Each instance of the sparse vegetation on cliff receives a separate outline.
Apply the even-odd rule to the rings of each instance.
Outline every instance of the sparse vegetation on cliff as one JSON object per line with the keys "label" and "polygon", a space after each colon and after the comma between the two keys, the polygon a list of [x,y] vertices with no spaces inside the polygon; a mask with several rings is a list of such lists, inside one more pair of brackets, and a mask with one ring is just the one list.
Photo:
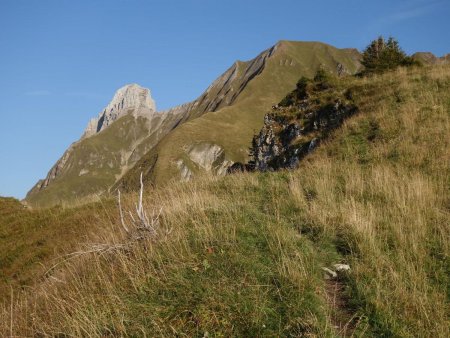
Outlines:
{"label": "sparse vegetation on cliff", "polygon": [[356,113],[358,109],[353,100],[351,87],[353,78],[340,78],[320,68],[312,80],[303,77],[297,82],[296,89],[291,92],[277,105],[273,107],[271,112],[265,115],[263,127],[259,133],[253,137],[252,146],[250,150],[251,160],[246,166],[250,170],[254,169],[262,171],[286,168],[294,169],[302,158],[312,151],[349,117]]}

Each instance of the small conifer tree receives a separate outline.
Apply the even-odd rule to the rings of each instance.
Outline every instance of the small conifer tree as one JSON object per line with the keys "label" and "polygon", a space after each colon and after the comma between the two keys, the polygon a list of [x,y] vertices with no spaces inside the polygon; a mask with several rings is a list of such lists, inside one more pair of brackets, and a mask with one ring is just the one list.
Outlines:
{"label": "small conifer tree", "polygon": [[380,36],[369,44],[363,52],[362,59],[362,63],[365,67],[364,74],[379,73],[397,68],[399,66],[408,66],[414,64],[411,58],[407,56],[400,46],[397,40],[390,36],[387,41],[381,36]]}

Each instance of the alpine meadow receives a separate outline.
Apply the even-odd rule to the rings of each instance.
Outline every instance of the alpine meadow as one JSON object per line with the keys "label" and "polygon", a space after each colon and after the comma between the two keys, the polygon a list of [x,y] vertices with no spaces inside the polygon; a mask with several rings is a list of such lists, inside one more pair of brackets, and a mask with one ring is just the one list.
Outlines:
{"label": "alpine meadow", "polygon": [[87,126],[54,164],[48,163],[49,173],[30,188],[25,198],[0,197],[0,337],[450,337],[450,259],[450,57],[419,51],[406,53],[395,36],[374,36],[361,48],[339,48],[323,42],[280,40],[247,61],[235,61],[193,100],[158,111],[154,92],[134,82],[120,87],[89,122]]}

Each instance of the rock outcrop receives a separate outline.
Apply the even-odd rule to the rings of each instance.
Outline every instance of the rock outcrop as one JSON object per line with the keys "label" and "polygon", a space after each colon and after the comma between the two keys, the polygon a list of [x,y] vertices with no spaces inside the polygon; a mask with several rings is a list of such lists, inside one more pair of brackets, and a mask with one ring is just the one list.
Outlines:
{"label": "rock outcrop", "polygon": [[224,175],[228,166],[232,165],[233,162],[230,161],[225,158],[225,154],[223,148],[215,144],[203,143],[193,145],[188,149],[187,153],[191,161],[198,165],[201,168],[208,172],[211,172],[217,175]]}
{"label": "rock outcrop", "polygon": [[222,147],[218,146],[217,144],[203,143],[199,143],[189,147],[186,151],[184,159],[178,159],[176,162],[178,168],[180,172],[181,180],[188,181],[194,177],[196,172],[200,170],[214,175],[221,176],[226,175],[228,168],[233,165],[233,161],[226,159],[225,152]]}
{"label": "rock outcrop", "polygon": [[99,113],[98,117],[90,120],[87,127],[82,137],[88,137],[100,132],[106,128],[119,118],[127,114],[131,114],[136,117],[141,116],[149,118],[156,112],[156,105],[150,94],[150,90],[142,87],[137,84],[129,84],[117,90],[111,102]]}
{"label": "rock outcrop", "polygon": [[226,174],[229,167],[233,165],[232,161],[226,159],[223,148],[216,144],[204,143],[200,143],[190,146],[185,153],[185,159],[180,159],[176,162],[177,166],[180,171],[181,179],[185,181],[189,180],[194,177],[196,171],[201,170],[218,176],[222,176]]}
{"label": "rock outcrop", "polygon": [[314,150],[325,137],[333,130],[337,128],[343,123],[344,119],[354,114],[358,108],[353,104],[350,93],[341,91],[334,86],[339,81],[336,77],[332,79],[322,71],[313,81],[303,78],[297,83],[297,89],[292,92],[268,113],[264,118],[264,125],[258,134],[253,137],[251,152],[252,160],[246,165],[235,165],[230,168],[229,172],[248,170],[269,171],[283,169],[292,169],[298,166],[300,160],[307,154]]}

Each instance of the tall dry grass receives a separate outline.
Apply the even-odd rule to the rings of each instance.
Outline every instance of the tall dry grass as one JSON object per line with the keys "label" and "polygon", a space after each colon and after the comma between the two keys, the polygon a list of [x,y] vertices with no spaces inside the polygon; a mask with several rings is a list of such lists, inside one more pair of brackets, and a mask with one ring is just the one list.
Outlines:
{"label": "tall dry grass", "polygon": [[[164,210],[156,235],[139,241],[130,239],[115,215],[116,222],[110,232],[105,232],[93,243],[61,263],[46,282],[38,287],[33,295],[27,294],[25,303],[16,302],[13,316],[13,331],[23,335],[41,334],[47,336],[63,333],[69,336],[135,335],[162,336],[185,335],[191,336],[210,332],[227,336],[246,334],[251,335],[280,334],[302,330],[314,332],[319,327],[326,331],[328,324],[314,306],[322,301],[315,296],[315,289],[320,273],[312,247],[300,236],[295,227],[286,226],[287,217],[281,215],[280,185],[277,179],[269,178],[267,196],[261,196],[261,182],[252,175],[237,175],[223,180],[211,178],[187,184],[176,184],[167,189],[147,192],[147,209]],[[136,198],[130,194],[123,202],[123,210],[133,210]],[[2,317],[7,318],[11,313],[5,307]],[[291,303],[282,304],[289,295]],[[9,325],[1,326],[6,333]],[[277,314],[277,307],[284,310]]]}
{"label": "tall dry grass", "polygon": [[[307,205],[302,215],[322,236],[334,238],[339,248],[353,268],[350,293],[355,303],[363,308],[379,334],[393,334],[404,337],[425,336],[445,337],[449,335],[448,304],[450,218],[449,213],[449,196],[450,122],[449,118],[450,98],[450,72],[448,67],[436,67],[427,70],[409,72],[402,70],[366,81],[378,88],[378,100],[362,99],[360,115],[347,123],[339,133],[347,136],[338,143],[332,141],[321,149],[298,171],[291,176],[290,189],[300,205]],[[371,141],[364,139],[364,133],[368,134],[377,133]],[[367,119],[368,115],[375,131],[368,130]],[[306,191],[314,191],[314,198],[307,199]],[[387,82],[391,82],[390,86],[381,86]]]}

